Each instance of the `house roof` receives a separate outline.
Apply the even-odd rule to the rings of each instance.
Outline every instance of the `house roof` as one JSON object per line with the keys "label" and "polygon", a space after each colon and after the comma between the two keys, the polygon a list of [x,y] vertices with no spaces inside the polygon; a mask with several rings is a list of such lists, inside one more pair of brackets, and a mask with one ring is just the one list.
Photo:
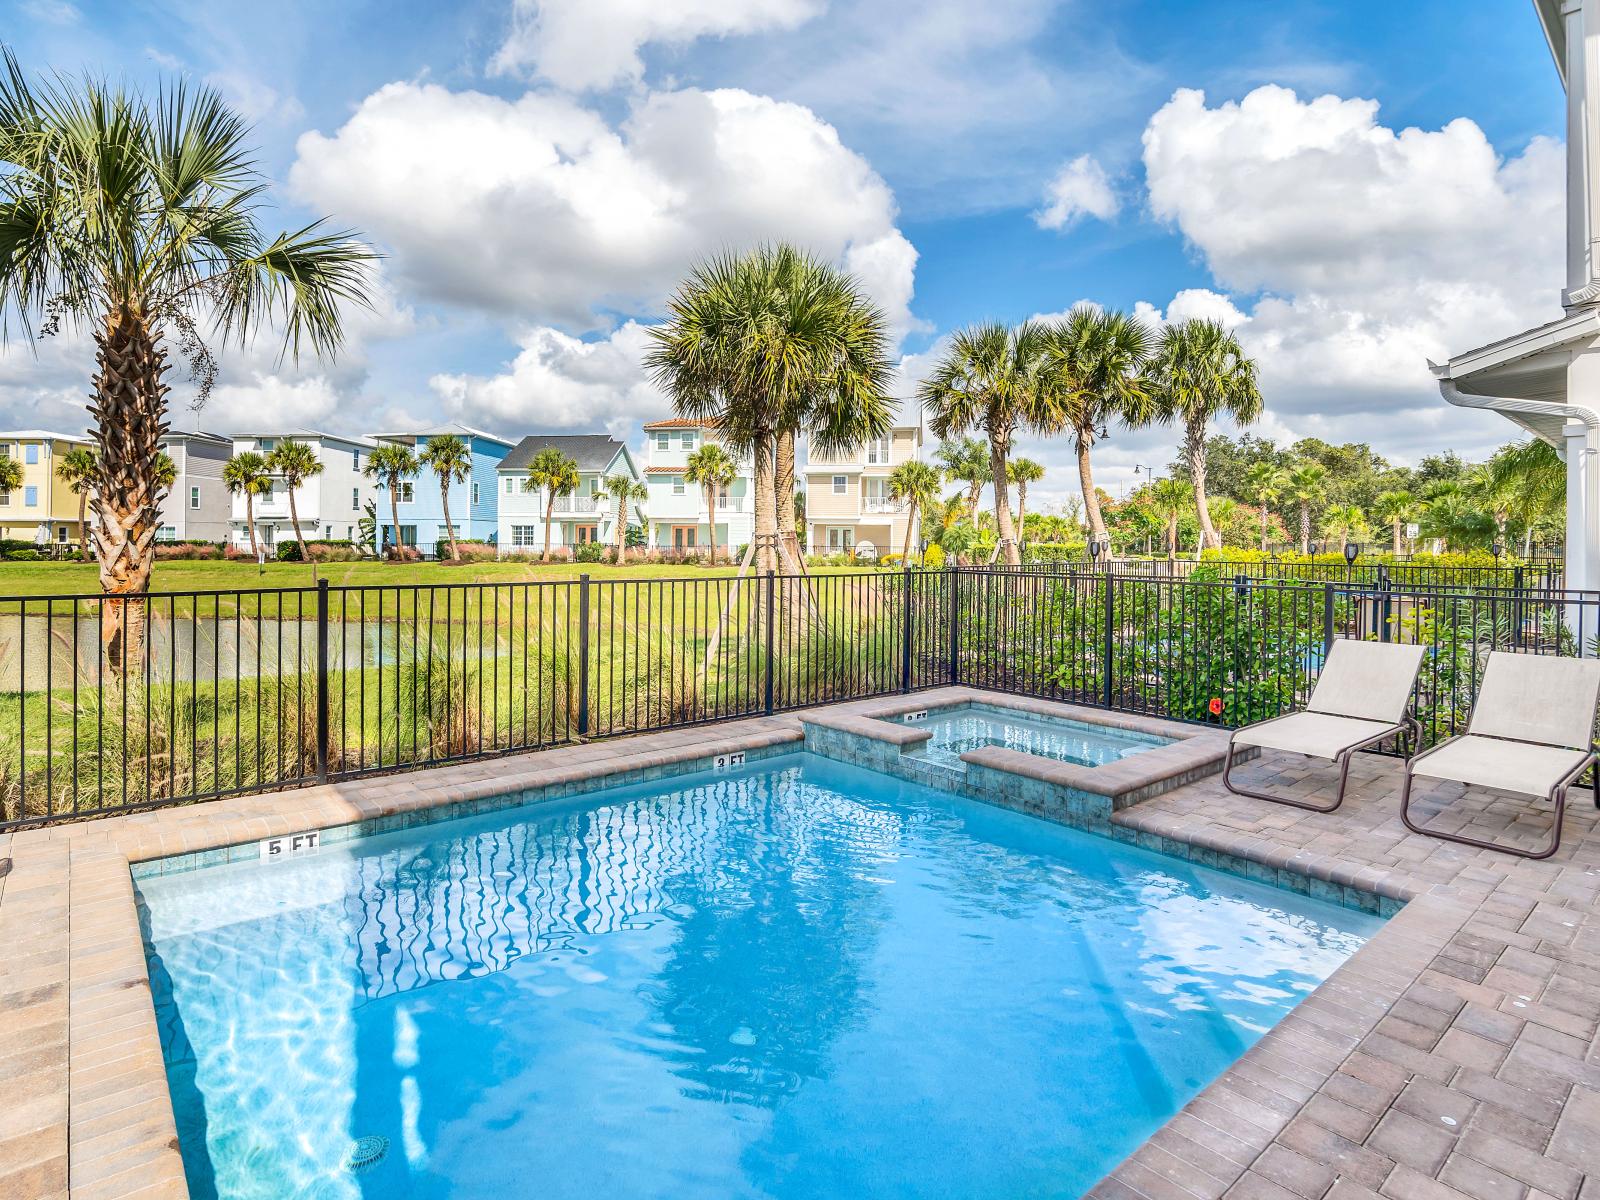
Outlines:
{"label": "house roof", "polygon": [[167,439],[193,439],[231,445],[233,438],[226,436],[204,431],[190,431],[173,429],[163,436]]}
{"label": "house roof", "polygon": [[647,431],[674,429],[706,429],[715,428],[715,421],[703,419],[677,418],[676,417],[645,423],[642,428]]}
{"label": "house roof", "polygon": [[373,440],[359,436],[335,434],[307,428],[295,429],[280,429],[255,431],[242,431],[234,435],[233,440],[246,439],[258,440],[262,438],[285,439],[304,441],[332,441],[365,448],[375,448],[376,444]]}
{"label": "house roof", "polygon": [[531,435],[522,439],[499,463],[499,470],[526,470],[539,451],[548,447],[557,448],[576,462],[579,471],[604,471],[625,447],[621,441],[605,434],[581,434],[577,435]]}
{"label": "house roof", "polygon": [[419,438],[435,437],[449,435],[487,440],[511,448],[513,444],[512,440],[489,432],[462,424],[451,422],[407,432],[379,433],[371,435],[376,439],[382,441],[399,442],[414,445]]}
{"label": "house roof", "polygon": [[44,430],[32,429],[30,430],[0,431],[0,439],[13,440],[36,440],[40,441],[55,440],[77,443],[88,443],[91,439],[83,434],[69,434]]}

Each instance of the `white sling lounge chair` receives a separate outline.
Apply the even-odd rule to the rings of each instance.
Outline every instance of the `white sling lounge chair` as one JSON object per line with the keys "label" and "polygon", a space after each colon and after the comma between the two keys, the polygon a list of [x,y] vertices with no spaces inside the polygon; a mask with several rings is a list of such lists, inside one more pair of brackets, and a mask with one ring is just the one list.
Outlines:
{"label": "white sling lounge chair", "polygon": [[[1243,727],[1232,734],[1223,771],[1223,786],[1237,794],[1319,812],[1331,812],[1343,802],[1351,756],[1357,751],[1409,730],[1413,748],[1420,744],[1420,727],[1409,710],[1413,687],[1426,650],[1420,645],[1340,639],[1334,640],[1305,710]],[[1338,789],[1331,804],[1320,804],[1238,787],[1231,780],[1236,747],[1250,746],[1291,752],[1334,761],[1339,767]]]}
{"label": "white sling lounge chair", "polygon": [[[1402,819],[1413,832],[1475,847],[1535,859],[1549,858],[1559,848],[1567,791],[1600,758],[1594,751],[1594,720],[1600,693],[1600,660],[1492,652],[1488,657],[1467,732],[1438,745],[1408,761],[1402,793]],[[1548,799],[1554,804],[1552,835],[1544,850],[1529,851],[1460,834],[1427,829],[1413,822],[1409,811],[1412,780],[1415,775]],[[1597,777],[1596,800],[1600,805],[1600,781]]]}

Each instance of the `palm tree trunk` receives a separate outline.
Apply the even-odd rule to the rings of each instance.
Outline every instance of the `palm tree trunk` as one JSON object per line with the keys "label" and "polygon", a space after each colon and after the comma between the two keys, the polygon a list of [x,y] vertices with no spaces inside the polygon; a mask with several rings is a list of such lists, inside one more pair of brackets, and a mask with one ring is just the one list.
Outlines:
{"label": "palm tree trunk", "polygon": [[253,492],[246,489],[247,524],[249,533],[252,556],[259,561],[261,557],[253,515]]}
{"label": "palm tree trunk", "polygon": [[778,563],[777,529],[774,488],[773,436],[770,432],[764,431],[755,436],[753,450],[753,483],[755,492],[754,531],[757,551],[755,564],[758,572],[776,571]]}
{"label": "palm tree trunk", "polygon": [[392,555],[395,561],[403,561],[401,533],[398,515],[398,495],[399,481],[397,477],[391,480],[389,489],[391,497],[393,540]]}
{"label": "palm tree trunk", "polygon": [[1175,560],[1177,548],[1179,527],[1177,517],[1173,515],[1168,517],[1167,534],[1167,559],[1169,563]]}
{"label": "palm tree trunk", "polygon": [[909,565],[914,531],[916,526],[917,508],[917,502],[913,497],[908,510],[906,534],[902,556],[902,565]]}
{"label": "palm tree trunk", "polygon": [[1019,566],[1021,562],[1011,518],[1009,491],[1007,480],[1007,464],[1008,436],[1003,432],[990,431],[990,452],[998,536],[999,540],[997,549],[1003,554],[1008,565]]}
{"label": "palm tree trunk", "polygon": [[1310,517],[1309,502],[1302,500],[1299,507],[1299,526],[1301,551],[1304,555],[1309,553],[1310,533]]}
{"label": "palm tree trunk", "polygon": [[715,566],[717,562],[717,531],[715,486],[707,486],[705,493],[705,497],[708,513],[710,549],[710,565]]}
{"label": "palm tree trunk", "polygon": [[1025,540],[1025,511],[1027,486],[1025,482],[1018,482],[1017,516],[1017,526],[1019,541],[1019,553],[1021,546],[1021,542]]}
{"label": "palm tree trunk", "polygon": [[1206,485],[1205,424],[1191,420],[1188,425],[1185,438],[1185,449],[1192,480],[1200,527],[1202,548],[1220,548],[1221,540],[1212,524],[1207,502]]}
{"label": "palm tree trunk", "polygon": [[86,523],[87,493],[87,485],[86,481],[80,481],[79,500],[79,514],[80,536],[79,540],[80,556],[87,557],[88,552],[88,533]]}
{"label": "palm tree trunk", "polygon": [[[796,452],[795,435],[791,429],[776,433],[775,458],[775,513],[779,535],[779,554],[783,572],[791,574],[800,574],[801,568],[795,525]],[[715,542],[714,530],[711,539]]]}
{"label": "palm tree trunk", "polygon": [[298,517],[294,486],[290,484],[288,498],[292,524],[300,551],[302,561],[310,564],[311,560]]}
{"label": "palm tree trunk", "polygon": [[541,562],[549,562],[551,549],[551,530],[553,519],[553,509],[556,497],[555,489],[552,484],[548,489],[545,522],[544,545]]}
{"label": "palm tree trunk", "polygon": [[1102,543],[1108,541],[1106,530],[1092,475],[1089,444],[1086,436],[1080,431],[1076,439],[1076,446],[1080,483],[1084,499],[1085,513],[1089,523],[1092,538]]}
{"label": "palm tree trunk", "polygon": [[616,527],[614,531],[614,564],[622,565],[625,548],[626,530],[627,501],[626,497],[619,497],[616,518]]}
{"label": "palm tree trunk", "polygon": [[102,630],[110,670],[120,676],[129,662],[138,662],[143,656],[144,594],[148,591],[159,512],[158,466],[167,386],[163,383],[167,357],[141,314],[125,304],[106,315],[103,326],[95,332],[97,368],[90,410],[98,452],[96,486],[99,498],[93,535],[102,591],[108,595],[102,607]]}
{"label": "palm tree trunk", "polygon": [[1268,549],[1269,513],[1266,503],[1261,503],[1260,508],[1260,549],[1262,553],[1266,553]]}
{"label": "palm tree trunk", "polygon": [[457,541],[450,515],[448,500],[448,479],[441,480],[441,492],[442,508],[453,562],[460,562],[460,557]]}
{"label": "palm tree trunk", "polygon": [[981,479],[970,480],[966,500],[968,518],[975,520],[977,513],[977,507],[983,484]]}
{"label": "palm tree trunk", "polygon": [[1400,517],[1396,516],[1392,522],[1392,542],[1393,554],[1398,557],[1402,552],[1402,523]]}

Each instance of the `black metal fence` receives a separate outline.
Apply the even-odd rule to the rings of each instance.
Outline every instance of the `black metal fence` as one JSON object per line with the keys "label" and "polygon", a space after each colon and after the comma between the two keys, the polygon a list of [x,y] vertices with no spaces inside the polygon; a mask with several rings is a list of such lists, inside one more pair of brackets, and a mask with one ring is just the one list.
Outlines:
{"label": "black metal fence", "polygon": [[121,607],[99,596],[0,599],[0,829],[126,811],[651,730],[705,723],[953,683],[1231,726],[1302,705],[1334,636],[1420,641],[1430,647],[1416,701],[1430,740],[1456,732],[1467,718],[1487,650],[1594,655],[1600,636],[1600,595],[1527,588],[1404,587],[1346,579],[1319,583],[1249,578],[1152,578],[1054,568],[868,571],[810,576],[652,578],[164,593]]}

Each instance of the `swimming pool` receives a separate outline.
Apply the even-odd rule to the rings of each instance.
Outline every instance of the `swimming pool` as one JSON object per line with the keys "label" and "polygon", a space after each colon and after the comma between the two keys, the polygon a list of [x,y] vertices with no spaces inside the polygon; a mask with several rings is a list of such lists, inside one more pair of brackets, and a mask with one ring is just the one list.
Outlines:
{"label": "swimming pool", "polygon": [[989,704],[963,704],[928,712],[925,716],[898,716],[891,720],[929,731],[932,737],[914,755],[954,770],[966,770],[960,754],[986,746],[997,746],[1088,767],[1099,766],[1154,748],[1170,744],[1172,739],[1086,722],[1034,715]]}
{"label": "swimming pool", "polygon": [[538,1193],[541,1197],[1071,1197],[1084,1191],[1236,1058],[1379,927],[1378,919],[811,755],[789,755],[723,774],[704,773],[358,839],[283,862],[244,862],[138,879],[153,987],[186,1168],[195,1197],[436,1198]]}

